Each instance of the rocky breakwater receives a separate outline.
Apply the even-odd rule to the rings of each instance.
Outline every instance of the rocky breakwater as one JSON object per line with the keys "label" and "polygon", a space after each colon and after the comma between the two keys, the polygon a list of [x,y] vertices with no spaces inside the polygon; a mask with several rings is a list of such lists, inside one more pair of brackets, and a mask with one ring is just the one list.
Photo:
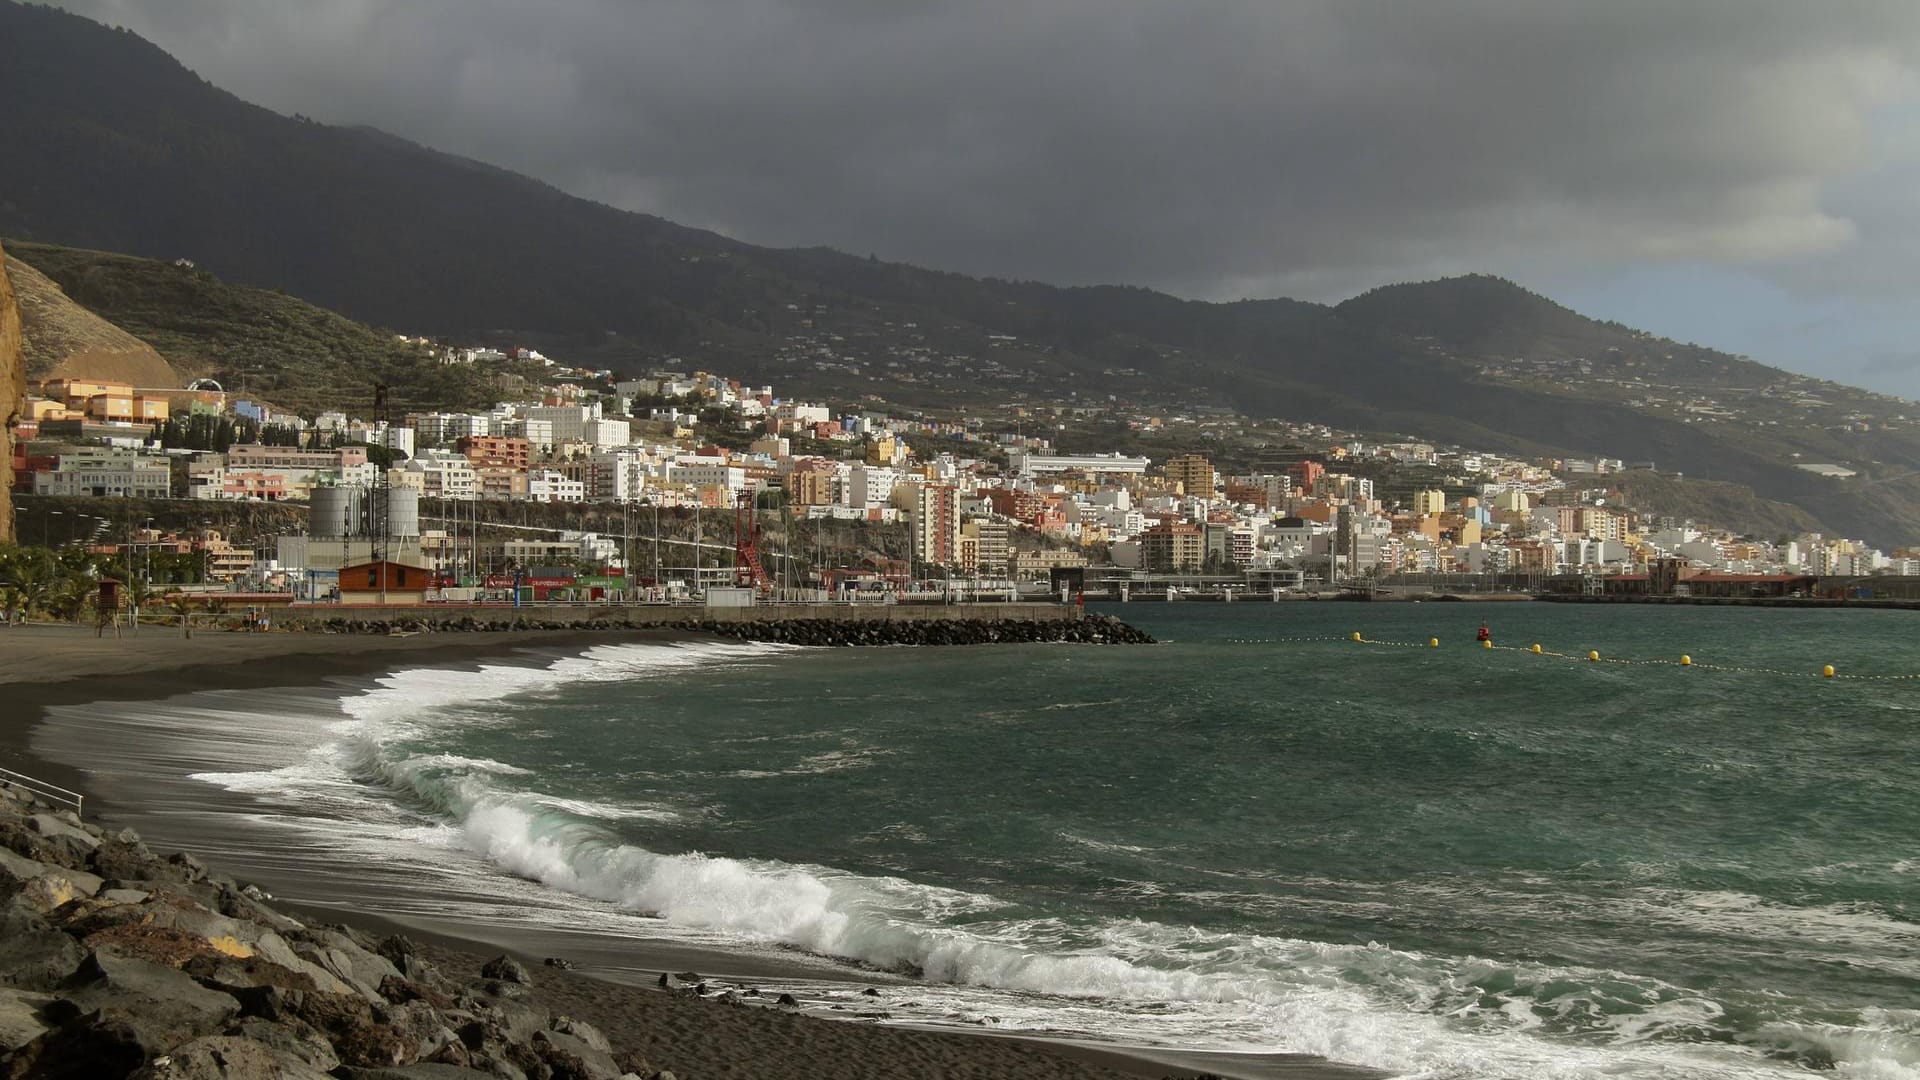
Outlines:
{"label": "rocky breakwater", "polygon": [[1096,614],[1070,620],[945,619],[941,620],[799,620],[761,619],[734,621],[704,621],[688,624],[686,629],[734,639],[814,646],[943,645],[1059,642],[1089,644],[1154,644],[1152,636],[1114,617]]}
{"label": "rocky breakwater", "polygon": [[8,788],[0,788],[0,1078],[195,1080],[254,1078],[376,1080],[673,1080],[633,1053],[616,1053],[605,1035],[584,1022],[552,1014],[529,1001],[531,977],[506,956],[486,964],[477,980],[456,983],[423,960],[404,936],[376,941],[349,928],[308,924],[274,910],[259,889],[210,873],[190,856],[157,857],[132,831],[108,832]]}
{"label": "rocky breakwater", "polygon": [[280,628],[334,634],[397,634],[529,631],[603,631],[649,629],[810,646],[961,645],[1055,642],[1091,644],[1153,644],[1152,636],[1112,616],[1092,614],[1078,618],[1037,620],[1000,618],[887,619],[762,617],[734,619],[689,618],[671,621],[633,621],[611,614],[585,621],[565,622],[534,618],[467,615],[430,619],[370,619],[346,617],[281,617]]}

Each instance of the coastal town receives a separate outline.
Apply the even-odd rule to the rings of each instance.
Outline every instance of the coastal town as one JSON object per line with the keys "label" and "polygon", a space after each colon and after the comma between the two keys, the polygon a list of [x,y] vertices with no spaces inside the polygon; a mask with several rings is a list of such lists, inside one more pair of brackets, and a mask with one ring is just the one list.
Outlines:
{"label": "coastal town", "polygon": [[[481,411],[402,410],[378,394],[371,414],[296,413],[202,378],[177,389],[61,377],[30,386],[11,461],[22,543],[81,549],[133,568],[146,582],[318,602],[366,598],[341,571],[387,563],[410,581],[379,580],[380,597],[424,601],[579,600],[762,602],[773,600],[940,598],[1278,599],[1338,590],[1779,596],[1812,595],[1817,582],[1856,579],[1847,596],[1903,595],[1895,579],[1920,574],[1920,552],[1813,533],[1747,536],[1633,506],[1613,484],[1622,471],[1652,472],[1653,461],[1521,457],[1340,431],[1314,423],[1256,422],[1226,411],[1024,401],[931,412],[874,402],[808,401],[671,361],[638,378],[570,367],[533,349],[464,347],[408,338],[449,366],[512,365],[538,393]],[[191,507],[305,503],[308,514],[245,530],[212,526]],[[691,534],[662,532],[661,515],[692,524]],[[829,551],[818,538],[826,528],[847,539]],[[187,515],[155,515],[153,505],[188,506]]]}

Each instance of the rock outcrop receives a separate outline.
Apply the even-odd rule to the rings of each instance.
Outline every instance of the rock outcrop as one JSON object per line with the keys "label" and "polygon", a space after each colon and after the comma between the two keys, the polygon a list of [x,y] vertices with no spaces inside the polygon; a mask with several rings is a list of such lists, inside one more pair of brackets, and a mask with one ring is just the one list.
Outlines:
{"label": "rock outcrop", "polygon": [[212,873],[189,857],[158,858],[131,829],[112,834],[0,785],[0,1080],[42,1077],[99,1080],[317,1080],[547,1078],[554,1080],[660,1080],[665,1074],[631,1052],[615,1055],[606,1036],[582,1020],[556,1015],[526,1001],[531,975],[506,956],[487,964],[482,979],[462,985],[443,977],[404,936],[375,941],[348,927],[308,925],[269,908],[264,892]]}
{"label": "rock outcrop", "polygon": [[7,261],[4,250],[0,248],[0,543],[15,542],[15,524],[12,504],[14,427],[23,406],[25,374],[20,314],[6,269]]}
{"label": "rock outcrop", "polygon": [[0,256],[11,281],[19,314],[22,363],[26,376],[36,381],[62,378],[120,382],[146,389],[176,389],[183,384],[177,372],[151,345],[77,303],[55,282],[21,259]]}

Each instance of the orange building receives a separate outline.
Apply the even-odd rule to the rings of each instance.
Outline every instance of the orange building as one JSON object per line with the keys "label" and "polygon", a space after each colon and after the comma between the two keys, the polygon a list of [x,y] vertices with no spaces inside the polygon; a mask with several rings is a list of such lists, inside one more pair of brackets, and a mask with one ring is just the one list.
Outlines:
{"label": "orange building", "polygon": [[425,602],[425,594],[432,581],[432,572],[428,568],[384,560],[343,566],[339,571],[340,602],[350,604],[417,604]]}

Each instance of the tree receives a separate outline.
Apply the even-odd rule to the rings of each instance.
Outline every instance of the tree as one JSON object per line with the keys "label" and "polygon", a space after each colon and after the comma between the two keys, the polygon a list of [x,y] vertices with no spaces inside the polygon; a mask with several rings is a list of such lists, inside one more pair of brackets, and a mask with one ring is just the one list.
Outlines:
{"label": "tree", "polygon": [[50,605],[56,616],[70,621],[80,621],[91,601],[95,586],[93,579],[79,573],[69,573],[58,582],[51,594]]}
{"label": "tree", "polygon": [[128,574],[124,588],[131,615],[131,623],[137,631],[139,616],[142,610],[151,605],[157,594],[148,581],[136,575]]}
{"label": "tree", "polygon": [[59,565],[49,550],[36,547],[0,548],[0,586],[6,587],[5,609],[9,623],[31,617],[35,612],[45,609]]}
{"label": "tree", "polygon": [[191,637],[189,618],[192,606],[192,600],[184,593],[174,593],[166,598],[166,603],[169,610],[178,617],[182,631],[183,637]]}

